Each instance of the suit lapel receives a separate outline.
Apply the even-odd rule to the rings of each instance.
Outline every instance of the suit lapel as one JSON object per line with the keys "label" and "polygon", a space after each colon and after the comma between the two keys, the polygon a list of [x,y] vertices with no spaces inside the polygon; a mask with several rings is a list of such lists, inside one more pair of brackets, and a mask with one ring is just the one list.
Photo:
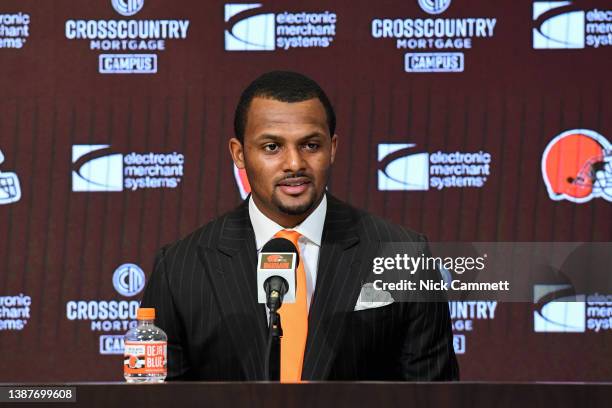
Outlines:
{"label": "suit lapel", "polygon": [[265,306],[257,302],[256,279],[256,270],[257,254],[254,235],[248,213],[248,199],[241,206],[226,217],[220,228],[220,237],[216,248],[200,246],[200,258],[212,287],[222,315],[227,326],[229,338],[233,343],[244,370],[247,380],[265,380],[264,370],[267,335],[267,328]]}
{"label": "suit lapel", "polygon": [[306,380],[326,380],[339,343],[344,331],[344,324],[346,313],[353,311],[363,282],[367,274],[367,268],[362,267],[361,262],[363,250],[356,228],[358,221],[354,211],[328,194],[328,206],[319,257],[316,285],[309,314],[309,326],[302,378]]}

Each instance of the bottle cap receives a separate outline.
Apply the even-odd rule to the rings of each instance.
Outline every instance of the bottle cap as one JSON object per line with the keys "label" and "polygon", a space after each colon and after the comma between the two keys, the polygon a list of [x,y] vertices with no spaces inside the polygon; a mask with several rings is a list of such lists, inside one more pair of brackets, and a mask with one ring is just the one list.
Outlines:
{"label": "bottle cap", "polygon": [[155,318],[155,308],[139,308],[137,312],[137,319],[140,320],[154,320]]}

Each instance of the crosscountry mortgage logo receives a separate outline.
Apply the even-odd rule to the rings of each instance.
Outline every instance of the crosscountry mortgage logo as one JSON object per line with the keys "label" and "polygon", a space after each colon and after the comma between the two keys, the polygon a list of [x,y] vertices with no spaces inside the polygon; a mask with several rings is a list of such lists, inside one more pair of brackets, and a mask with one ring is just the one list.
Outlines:
{"label": "crosscountry mortgage logo", "polygon": [[[491,320],[495,319],[495,313],[498,305],[497,301],[449,301],[448,304],[452,323],[453,339],[453,343],[456,354],[465,354],[467,346],[466,334],[470,335],[475,332],[478,320]],[[452,279],[448,270],[445,271],[449,274],[448,282]]]}
{"label": "crosscountry mortgage logo", "polygon": [[598,48],[612,45],[612,9],[602,10],[596,9],[585,9],[580,5],[589,2],[567,1],[533,1],[533,49],[569,49]]}
{"label": "crosscountry mortgage logo", "polygon": [[563,284],[559,285],[534,285],[534,301],[535,305],[534,318],[534,332],[585,332],[585,295],[574,295],[571,285]]}
{"label": "crosscountry mortgage logo", "polygon": [[125,154],[117,152],[108,145],[73,145],[72,150],[72,191],[81,192],[123,191],[124,189],[134,191],[140,189],[163,188],[177,188],[181,181],[183,176],[184,155],[176,152],[168,153],[141,153],[133,152]]}
{"label": "crosscountry mortgage logo", "polygon": [[[155,74],[158,70],[158,53],[167,50],[167,40],[183,40],[187,39],[190,20],[183,19],[151,18],[138,19],[134,18],[117,18],[103,19],[98,16],[93,16],[89,19],[68,19],[65,23],[65,37],[69,40],[87,40],[89,44],[89,49],[98,53],[98,73],[103,74]],[[122,16],[131,17],[143,8],[144,0],[112,0],[111,3],[115,11]]]}
{"label": "crosscountry mortgage logo", "polygon": [[430,188],[440,190],[451,187],[469,187],[478,188],[483,187],[490,173],[491,153],[481,151],[472,153],[454,152],[449,153],[440,151],[432,153],[417,151],[414,143],[380,143],[378,147],[378,191],[424,191]]}
{"label": "crosscountry mortgage logo", "polygon": [[137,265],[131,263],[127,263],[119,266],[115,271],[113,275],[113,285],[119,294],[128,297],[133,296],[141,292],[145,284],[145,275],[142,269]]}
{"label": "crosscountry mortgage logo", "polygon": [[[137,326],[137,312],[140,302],[134,299],[130,300],[75,299],[66,302],[66,318],[70,321],[89,321],[90,330],[93,332],[106,333],[99,336],[99,352],[103,355],[123,354],[124,343],[123,338],[126,331]],[[113,274],[112,281],[115,289],[121,296],[130,297],[141,292],[145,285],[145,274],[138,265],[127,263],[119,266]]]}
{"label": "crosscountry mortgage logo", "polygon": [[144,0],[112,0],[112,5],[115,10],[120,14],[124,16],[130,16],[134,15],[139,12],[142,8],[144,4]]}
{"label": "crosscountry mortgage logo", "polygon": [[335,38],[337,17],[335,13],[327,11],[317,12],[271,12],[260,3],[242,3],[238,4],[225,4],[224,19],[226,25],[224,38],[226,51],[272,51],[277,49],[288,50],[294,48],[324,48],[329,47]]}
{"label": "crosscountry mortgage logo", "polygon": [[430,14],[439,14],[443,12],[450,6],[451,0],[418,0],[420,7],[426,12]]}
{"label": "crosscountry mortgage logo", "polygon": [[494,36],[497,19],[490,17],[443,17],[439,15],[448,9],[451,0],[420,0],[419,4],[423,10],[432,15],[422,19],[413,15],[405,18],[375,18],[371,20],[371,37],[377,39],[394,39],[397,50],[410,50],[404,56],[404,71],[409,73],[422,72],[438,73],[451,72],[463,72],[465,64],[464,50],[468,51],[473,48],[473,43]]}

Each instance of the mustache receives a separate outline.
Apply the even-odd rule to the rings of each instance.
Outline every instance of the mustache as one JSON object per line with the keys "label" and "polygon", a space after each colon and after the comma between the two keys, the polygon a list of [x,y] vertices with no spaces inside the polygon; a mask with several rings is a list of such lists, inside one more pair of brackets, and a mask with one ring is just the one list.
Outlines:
{"label": "mustache", "polygon": [[300,172],[291,173],[287,173],[282,176],[275,181],[275,185],[283,181],[288,179],[301,178],[306,178],[310,181],[312,181],[312,176],[304,171],[298,171]]}

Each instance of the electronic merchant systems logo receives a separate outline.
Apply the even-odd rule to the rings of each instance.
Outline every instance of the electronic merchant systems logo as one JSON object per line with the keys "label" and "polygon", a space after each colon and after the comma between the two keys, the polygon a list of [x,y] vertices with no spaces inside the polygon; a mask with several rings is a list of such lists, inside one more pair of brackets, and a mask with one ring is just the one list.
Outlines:
{"label": "electronic merchant systems logo", "polygon": [[317,12],[293,11],[282,11],[270,10],[260,3],[242,3],[238,4],[226,4],[224,10],[225,32],[225,51],[263,51],[286,50],[302,48],[328,48],[335,39],[337,18],[336,13],[325,10]]}
{"label": "electronic merchant systems logo", "polygon": [[441,190],[445,188],[480,188],[484,186],[491,171],[491,154],[483,151],[475,152],[447,152],[437,151],[433,153],[419,151],[414,143],[380,143],[378,147],[378,191],[425,191],[431,189]]}
{"label": "electronic merchant systems logo", "polygon": [[[19,179],[16,173],[10,172],[4,172],[0,170],[0,205],[13,203],[19,201],[21,197],[21,191],[20,186]],[[4,163],[4,156],[1,149],[0,152],[0,164]]]}
{"label": "electronic merchant systems logo", "polygon": [[497,19],[490,17],[465,17],[463,12],[459,18],[448,17],[443,18],[438,15],[448,10],[451,0],[418,0],[419,7],[430,16],[423,18],[415,15],[404,18],[374,18],[371,22],[371,36],[376,39],[394,39],[397,50],[410,50],[404,56],[404,71],[411,73],[426,73],[463,72],[465,68],[465,57],[464,52],[472,48],[474,42],[493,37]]}
{"label": "electronic merchant systems logo", "polygon": [[612,203],[612,146],[604,136],[592,130],[586,129],[571,129],[563,132],[551,140],[546,147],[542,156],[541,169],[543,178],[550,198],[556,201],[566,200],[576,203],[585,203],[594,198],[601,198]]}
{"label": "electronic merchant systems logo", "polygon": [[578,333],[589,332],[599,333],[612,330],[612,295],[596,293],[586,294],[575,294],[573,286],[567,284],[535,284],[534,289],[534,332]]}
{"label": "electronic merchant systems logo", "polygon": [[[65,24],[65,35],[68,40],[89,40],[89,48],[93,51],[102,51],[98,56],[98,72],[102,74],[153,74],[158,72],[158,52],[166,50],[167,40],[186,40],[190,21],[186,19],[99,19],[68,19]],[[141,11],[144,5],[144,0],[111,0],[112,6],[117,13],[125,17],[131,17]]]}
{"label": "electronic merchant systems logo", "polygon": [[26,13],[19,12],[15,13],[10,13],[0,14],[0,49],[21,49],[25,44],[29,36],[30,20],[30,15]]}
{"label": "electronic merchant systems logo", "polygon": [[112,0],[112,5],[115,10],[120,14],[124,16],[131,16],[139,12],[142,8],[144,4],[144,0]]}
{"label": "electronic merchant systems logo", "polygon": [[176,152],[168,153],[141,153],[133,152],[124,154],[116,151],[106,144],[97,144],[93,145],[73,145],[72,150],[72,192],[104,192],[115,191],[164,188],[177,188],[181,181],[183,176],[184,155]]}
{"label": "electronic merchant systems logo", "polygon": [[534,302],[535,306],[534,315],[534,332],[585,332],[585,295],[575,295],[571,285],[563,284],[560,285],[534,285]]}
{"label": "electronic merchant systems logo", "polygon": [[612,45],[612,9],[606,9],[602,10],[595,8],[584,9],[579,1],[533,1],[533,49],[573,49],[598,48]]}

